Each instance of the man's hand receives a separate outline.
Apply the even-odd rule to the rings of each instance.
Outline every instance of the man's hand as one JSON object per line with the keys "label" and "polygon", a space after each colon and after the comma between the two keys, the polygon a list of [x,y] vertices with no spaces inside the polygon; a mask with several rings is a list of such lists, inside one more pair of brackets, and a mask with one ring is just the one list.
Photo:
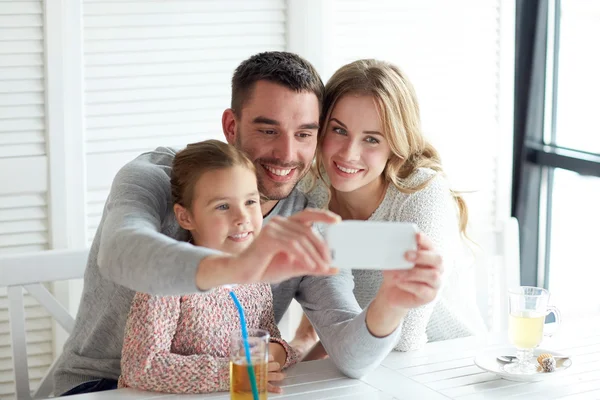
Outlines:
{"label": "man's hand", "polygon": [[303,361],[309,361],[325,359],[329,357],[329,356],[323,345],[321,341],[318,341],[315,346],[314,346],[309,350],[307,354],[302,360]]}
{"label": "man's hand", "polygon": [[319,338],[314,328],[305,314],[303,314],[299,325],[296,330],[295,335],[293,339],[289,344],[298,354],[301,360],[304,360],[306,356],[313,347],[319,342]]}
{"label": "man's hand", "polygon": [[282,345],[278,343],[272,342],[269,345],[269,358],[267,378],[268,384],[268,391],[272,393],[281,393],[284,391],[280,388],[272,383],[281,381],[285,378],[285,374],[280,371],[285,364],[286,358],[287,357],[286,352]]}
{"label": "man's hand", "polygon": [[266,224],[250,246],[238,255],[222,255],[205,257],[199,264],[196,276],[196,283],[199,289],[205,290],[226,284],[242,284],[260,282],[275,283],[295,277],[306,275],[331,275],[337,271],[329,267],[331,262],[329,249],[320,236],[311,229],[312,224],[318,222],[332,224],[340,221],[340,217],[328,211],[312,209],[307,209],[287,218],[275,216]]}
{"label": "man's hand", "polygon": [[383,282],[375,298],[369,307],[366,318],[368,330],[375,336],[383,337],[392,333],[398,326],[410,308],[415,308],[427,304],[435,299],[441,286],[443,268],[441,256],[435,251],[431,242],[423,233],[417,233],[418,248],[417,252],[407,252],[406,259],[415,262],[414,268],[407,270],[392,270],[383,272]]}

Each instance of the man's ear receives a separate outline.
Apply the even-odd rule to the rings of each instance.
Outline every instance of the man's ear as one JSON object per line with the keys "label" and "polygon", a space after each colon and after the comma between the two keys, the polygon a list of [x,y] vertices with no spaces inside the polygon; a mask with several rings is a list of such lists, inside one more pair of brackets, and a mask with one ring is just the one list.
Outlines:
{"label": "man's ear", "polygon": [[184,229],[190,231],[195,229],[195,225],[193,223],[193,219],[188,210],[179,204],[174,204],[174,212],[177,220],[180,226]]}
{"label": "man's ear", "polygon": [[232,145],[235,143],[236,127],[237,122],[235,116],[233,109],[228,108],[223,112],[222,121],[222,128],[227,142]]}

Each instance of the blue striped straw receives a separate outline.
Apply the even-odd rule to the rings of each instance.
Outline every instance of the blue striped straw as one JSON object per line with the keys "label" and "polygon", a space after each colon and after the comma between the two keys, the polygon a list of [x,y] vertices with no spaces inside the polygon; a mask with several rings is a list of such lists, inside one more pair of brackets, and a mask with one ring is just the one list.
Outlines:
{"label": "blue striped straw", "polygon": [[246,355],[248,375],[249,375],[254,400],[259,400],[259,395],[255,376],[253,366],[252,366],[250,349],[248,339],[248,334],[246,322],[244,313],[243,308],[241,304],[236,296],[232,290],[229,293],[233,300],[239,313],[240,319],[242,337]]}

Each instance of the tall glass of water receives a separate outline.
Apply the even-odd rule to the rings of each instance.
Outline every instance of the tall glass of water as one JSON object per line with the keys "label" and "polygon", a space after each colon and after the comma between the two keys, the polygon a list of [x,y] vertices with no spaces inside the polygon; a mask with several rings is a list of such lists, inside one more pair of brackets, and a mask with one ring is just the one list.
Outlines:
{"label": "tall glass of water", "polygon": [[533,351],[542,341],[544,334],[544,325],[546,316],[551,313],[555,315],[557,327],[560,323],[561,317],[557,307],[549,306],[548,303],[550,294],[546,289],[534,287],[523,286],[509,291],[509,341],[517,348],[517,362],[505,366],[505,371],[516,374],[530,374],[538,372],[538,367],[533,356]]}

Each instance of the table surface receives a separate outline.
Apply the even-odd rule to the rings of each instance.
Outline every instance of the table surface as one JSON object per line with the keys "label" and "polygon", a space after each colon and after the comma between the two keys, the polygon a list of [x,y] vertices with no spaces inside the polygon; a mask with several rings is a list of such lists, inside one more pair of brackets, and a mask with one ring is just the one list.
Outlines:
{"label": "table surface", "polygon": [[[348,399],[364,400],[375,399],[383,400],[394,399],[503,399],[508,397],[519,399],[548,399],[555,398],[578,399],[600,399],[600,316],[575,323],[565,323],[553,337],[544,339],[543,347],[571,355],[573,363],[570,368],[553,379],[540,382],[517,382],[505,380],[492,373],[486,372],[474,365],[474,356],[485,347],[507,344],[505,335],[489,335],[485,337],[471,337],[427,344],[422,350],[406,353],[392,352],[379,367],[360,380],[350,379],[341,374],[330,360],[326,360],[301,363],[287,371],[287,378],[282,384],[284,395],[269,395],[269,399]],[[229,399],[229,393],[218,393],[203,395],[179,395],[144,392],[128,389],[75,396],[74,400],[95,400],[118,399],[138,400],[153,399]]]}

